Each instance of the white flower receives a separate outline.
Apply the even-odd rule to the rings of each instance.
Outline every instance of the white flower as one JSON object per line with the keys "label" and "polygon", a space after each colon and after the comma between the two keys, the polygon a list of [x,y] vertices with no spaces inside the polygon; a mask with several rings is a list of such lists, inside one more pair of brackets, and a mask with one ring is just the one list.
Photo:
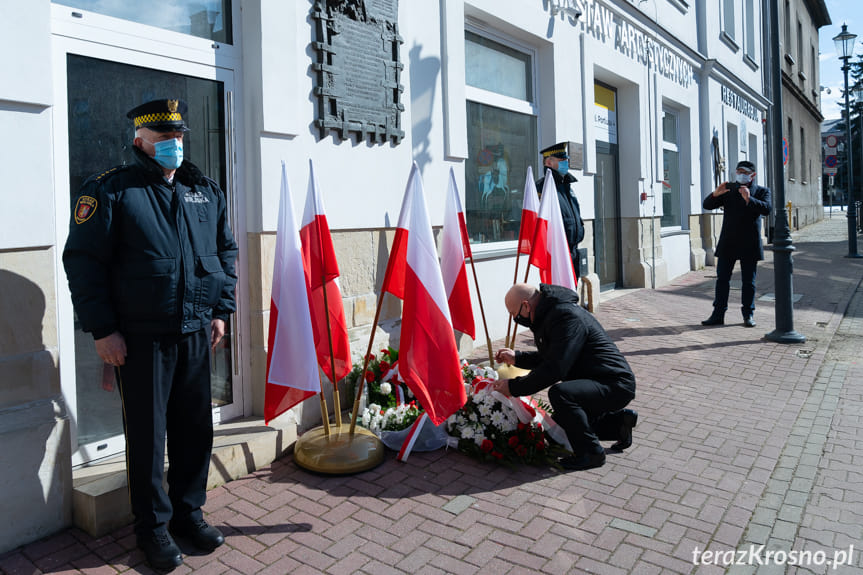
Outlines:
{"label": "white flower", "polygon": [[477,433],[473,438],[474,441],[477,446],[481,446],[483,442],[486,438],[485,436],[479,433]]}
{"label": "white flower", "polygon": [[468,419],[472,422],[476,422],[478,421],[478,417],[475,412],[474,414],[472,411],[468,417]]}
{"label": "white flower", "polygon": [[371,403],[368,408],[371,412],[375,414],[379,414],[381,410],[381,406],[375,403]]}
{"label": "white flower", "polygon": [[491,415],[490,419],[492,425],[499,429],[503,430],[505,425],[507,424],[507,418],[502,411],[494,411]]}
{"label": "white flower", "polygon": [[382,383],[381,382],[380,389],[381,393],[385,395],[389,395],[392,391],[392,387],[390,383],[386,382]]}
{"label": "white flower", "polygon": [[489,417],[492,412],[492,407],[488,403],[484,402],[478,406],[478,410],[481,416],[485,417]]}
{"label": "white flower", "polygon": [[362,425],[367,428],[369,427],[371,419],[371,415],[368,409],[367,409],[363,411],[362,420]]}
{"label": "white flower", "polygon": [[463,427],[459,427],[459,433],[462,438],[466,439],[470,439],[474,437],[475,431],[473,427],[469,426],[465,426]]}

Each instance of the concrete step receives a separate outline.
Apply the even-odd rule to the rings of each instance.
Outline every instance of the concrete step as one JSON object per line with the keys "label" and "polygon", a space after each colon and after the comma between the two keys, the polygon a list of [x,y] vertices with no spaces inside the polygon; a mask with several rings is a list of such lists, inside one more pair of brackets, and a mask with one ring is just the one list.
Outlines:
{"label": "concrete step", "polygon": [[[295,443],[297,436],[297,423],[273,421],[270,426],[265,426],[262,417],[251,417],[220,424],[215,428],[213,452],[209,471],[207,488],[211,489],[237,478],[244,476],[282,456]],[[73,524],[92,536],[98,538],[133,521],[128,494],[124,455],[99,461],[73,471]]]}

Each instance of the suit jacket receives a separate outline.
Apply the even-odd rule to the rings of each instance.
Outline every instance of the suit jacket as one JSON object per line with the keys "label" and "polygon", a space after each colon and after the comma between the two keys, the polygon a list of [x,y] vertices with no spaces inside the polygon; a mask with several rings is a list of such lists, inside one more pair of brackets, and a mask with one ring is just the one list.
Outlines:
{"label": "suit jacket", "polygon": [[728,192],[717,197],[711,193],[703,201],[704,210],[724,208],[724,216],[719,239],[715,252],[716,257],[758,261],[763,259],[763,251],[761,227],[762,216],[768,216],[772,208],[771,192],[769,188],[757,185],[750,185],[750,199],[748,205],[739,192],[739,184],[728,183]]}

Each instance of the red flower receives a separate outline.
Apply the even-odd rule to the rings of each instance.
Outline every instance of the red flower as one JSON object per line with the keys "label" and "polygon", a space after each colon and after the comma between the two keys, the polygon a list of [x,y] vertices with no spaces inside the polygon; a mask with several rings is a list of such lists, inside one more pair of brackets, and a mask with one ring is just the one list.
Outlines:
{"label": "red flower", "polygon": [[482,442],[480,447],[483,452],[488,453],[492,451],[494,447],[492,442],[488,439],[484,439]]}
{"label": "red flower", "polygon": [[366,383],[370,383],[375,380],[375,376],[373,372],[371,371],[366,371],[364,376]]}
{"label": "red flower", "polygon": [[538,430],[539,431],[541,432],[543,428],[541,423],[537,423],[536,426]]}
{"label": "red flower", "polygon": [[545,449],[545,443],[542,441],[536,443],[536,450],[539,451],[544,451]]}
{"label": "red flower", "polygon": [[386,373],[390,368],[390,364],[389,363],[385,361],[381,361],[379,365],[382,372],[382,373]]}
{"label": "red flower", "polygon": [[493,451],[492,454],[492,456],[499,460],[503,459],[503,454],[499,452],[495,451]]}
{"label": "red flower", "polygon": [[371,361],[375,360],[375,355],[370,353],[365,356],[365,359]]}
{"label": "red flower", "polygon": [[514,448],[519,445],[519,440],[517,436],[512,436],[508,441],[509,446]]}
{"label": "red flower", "polygon": [[521,432],[525,430],[527,426],[523,423],[519,422],[517,425],[517,429],[520,433]]}
{"label": "red flower", "polygon": [[527,449],[524,445],[519,445],[516,449],[516,454],[520,457],[524,457],[527,453]]}

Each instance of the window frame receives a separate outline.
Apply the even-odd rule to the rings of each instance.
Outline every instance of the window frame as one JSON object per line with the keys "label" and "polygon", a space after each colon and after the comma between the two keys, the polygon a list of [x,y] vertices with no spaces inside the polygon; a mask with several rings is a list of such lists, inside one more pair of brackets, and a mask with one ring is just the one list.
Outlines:
{"label": "window frame", "polygon": [[[663,121],[663,132],[661,137],[663,158],[663,166],[664,164],[664,156],[666,151],[675,153],[677,158],[678,200],[677,205],[679,224],[667,226],[662,224],[662,217],[666,216],[664,208],[664,199],[665,191],[663,187],[663,213],[660,219],[660,228],[662,234],[671,233],[685,229],[683,224],[684,220],[683,189],[683,174],[681,169],[682,161],[681,162],[682,151],[680,143],[681,133],[680,123],[682,114],[680,110],[667,105],[662,105]],[[674,116],[675,120],[675,141],[671,142],[666,139],[664,127],[664,116],[667,114]]]}
{"label": "window frame", "polygon": [[[535,123],[535,132],[537,136],[537,145],[541,139],[539,131],[540,108],[538,102],[538,52],[536,48],[493,30],[466,21],[464,25],[465,37],[467,43],[466,33],[470,33],[488,39],[513,50],[525,53],[529,56],[529,72],[531,101],[523,100],[467,84],[467,62],[464,63],[465,70],[464,89],[465,100],[463,104],[466,110],[469,102],[498,108],[507,111],[532,116]],[[476,260],[489,259],[502,256],[512,256],[518,247],[518,238],[514,240],[479,242],[471,239],[470,243]],[[536,168],[540,150],[537,148],[532,164],[534,168],[534,177],[539,178]],[[468,159],[472,151],[468,150]],[[465,207],[467,201],[465,189]],[[519,176],[523,179],[524,175]]]}

